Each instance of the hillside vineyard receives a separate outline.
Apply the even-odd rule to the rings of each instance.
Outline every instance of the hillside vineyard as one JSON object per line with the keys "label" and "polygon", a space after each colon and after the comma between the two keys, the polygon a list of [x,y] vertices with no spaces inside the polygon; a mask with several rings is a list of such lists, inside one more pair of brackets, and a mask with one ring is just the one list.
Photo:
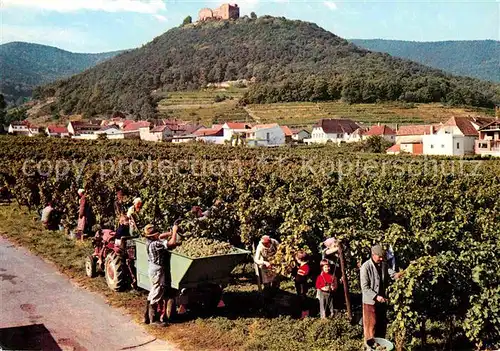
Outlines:
{"label": "hillside vineyard", "polygon": [[205,145],[155,145],[139,142],[81,141],[14,138],[0,138],[0,185],[6,185],[19,204],[38,211],[48,200],[54,200],[57,207],[64,211],[64,223],[69,228],[76,225],[76,195],[78,187],[84,189],[102,227],[111,226],[114,220],[113,204],[115,188],[120,187],[131,197],[140,196],[144,202],[144,219],[165,230],[195,204],[207,208],[220,198],[223,204],[216,215],[195,231],[206,237],[223,241],[239,242],[248,247],[265,233],[281,241],[276,261],[282,272],[293,260],[292,252],[306,247],[315,254],[320,241],[333,236],[341,238],[349,249],[347,253],[348,275],[352,290],[359,290],[357,262],[366,258],[371,244],[378,241],[392,246],[405,273],[392,287],[389,299],[395,310],[393,329],[397,343],[410,346],[417,336],[423,322],[434,322],[440,333],[463,333],[471,345],[483,345],[500,339],[500,322],[496,316],[500,305],[500,254],[500,177],[500,161],[479,161],[394,157],[347,153],[336,147],[312,147],[271,150],[246,149]]}
{"label": "hillside vineyard", "polygon": [[490,107],[499,99],[497,85],[471,78],[456,77],[420,64],[359,48],[343,39],[311,23],[264,16],[258,19],[242,18],[236,20],[199,22],[172,29],[140,48],[119,55],[79,75],[41,87],[34,92],[34,97],[41,99],[58,97],[50,109],[66,114],[83,113],[86,117],[120,111],[141,119],[147,119],[157,116],[157,104],[162,93],[180,90],[195,90],[212,83],[244,79],[254,82],[240,103],[265,103],[295,101],[342,100],[349,103],[363,102],[372,103],[380,101],[433,102]]}

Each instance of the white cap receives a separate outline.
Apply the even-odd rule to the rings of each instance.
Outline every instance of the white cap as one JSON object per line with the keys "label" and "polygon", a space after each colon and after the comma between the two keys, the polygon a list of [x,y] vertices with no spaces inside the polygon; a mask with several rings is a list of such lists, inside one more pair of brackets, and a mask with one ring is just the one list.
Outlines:
{"label": "white cap", "polygon": [[138,197],[133,200],[133,204],[136,205],[139,203],[143,203],[142,202],[141,198]]}
{"label": "white cap", "polygon": [[78,188],[78,195],[82,195],[85,191],[85,190],[80,188],[79,190]]}

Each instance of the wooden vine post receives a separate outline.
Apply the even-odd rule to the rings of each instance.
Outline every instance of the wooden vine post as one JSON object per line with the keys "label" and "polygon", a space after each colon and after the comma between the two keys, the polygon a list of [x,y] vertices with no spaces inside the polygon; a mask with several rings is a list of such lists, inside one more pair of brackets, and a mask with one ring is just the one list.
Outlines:
{"label": "wooden vine post", "polygon": [[349,286],[346,273],[345,260],[344,254],[343,251],[343,246],[342,242],[340,242],[338,251],[340,262],[342,278],[343,283],[344,287],[344,293],[345,297],[348,320],[351,321],[352,319],[351,303],[350,301]]}

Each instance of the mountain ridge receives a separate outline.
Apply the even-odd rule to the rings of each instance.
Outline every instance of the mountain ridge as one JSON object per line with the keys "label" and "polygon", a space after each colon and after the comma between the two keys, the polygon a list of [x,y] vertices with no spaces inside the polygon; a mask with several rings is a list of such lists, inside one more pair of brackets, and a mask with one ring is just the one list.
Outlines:
{"label": "mountain ridge", "polygon": [[8,101],[13,102],[18,99],[31,96],[31,92],[36,86],[49,83],[81,72],[117,55],[125,51],[118,51],[98,53],[75,53],[55,47],[41,44],[15,41],[0,45],[0,64],[2,76],[2,80],[0,83],[0,92],[3,93]]}
{"label": "mountain ridge", "polygon": [[500,41],[488,39],[484,40],[462,40],[428,41],[423,42],[415,41],[396,40],[384,39],[348,39],[354,44],[372,51],[382,52],[387,53],[393,56],[408,59],[439,69],[455,74],[496,82],[500,82]]}
{"label": "mountain ridge", "polygon": [[138,49],[131,50],[73,77],[50,84],[36,90],[34,96],[41,99],[52,97],[59,99],[51,108],[63,114],[82,113],[88,116],[99,114],[109,114],[117,110],[145,119],[155,117],[158,95],[169,91],[198,89],[212,83],[242,79],[255,80],[255,84],[250,87],[242,103],[256,103],[290,101],[301,101],[342,100],[351,103],[401,100],[407,102],[439,102],[490,107],[498,98],[498,85],[465,77],[455,77],[442,71],[413,62],[360,48],[313,23],[279,17],[264,16],[257,19],[242,18],[234,21],[208,22],[173,28]]}

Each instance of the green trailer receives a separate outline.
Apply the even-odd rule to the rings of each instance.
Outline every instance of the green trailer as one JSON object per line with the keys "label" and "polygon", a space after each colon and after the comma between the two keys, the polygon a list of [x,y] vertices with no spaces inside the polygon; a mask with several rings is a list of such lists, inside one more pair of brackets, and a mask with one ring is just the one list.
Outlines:
{"label": "green trailer", "polygon": [[[197,307],[210,309],[216,307],[221,298],[223,286],[228,283],[231,271],[239,264],[243,262],[247,259],[250,252],[242,249],[235,248],[235,252],[230,254],[197,258],[191,258],[172,251],[168,251],[167,270],[171,273],[169,278],[171,287],[169,303],[170,310],[175,310],[172,305],[177,304],[190,305],[192,309]],[[151,286],[148,274],[148,260],[147,256],[146,243],[144,239],[134,239],[136,250],[136,258],[135,263],[137,282],[138,287],[142,288],[149,291]]]}

